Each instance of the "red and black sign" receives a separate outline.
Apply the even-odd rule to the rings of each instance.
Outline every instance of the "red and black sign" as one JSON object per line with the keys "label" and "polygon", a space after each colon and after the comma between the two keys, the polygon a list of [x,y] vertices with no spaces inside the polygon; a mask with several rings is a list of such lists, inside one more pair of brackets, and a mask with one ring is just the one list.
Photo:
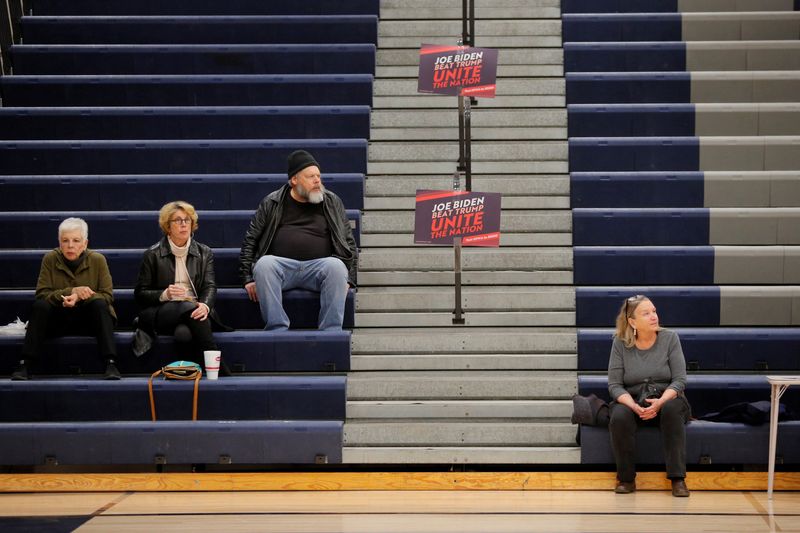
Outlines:
{"label": "red and black sign", "polygon": [[420,52],[418,92],[493,98],[495,94],[498,51],[492,49],[456,46],[445,46],[422,44]]}
{"label": "red and black sign", "polygon": [[455,237],[461,237],[463,246],[480,246],[499,247],[500,229],[501,195],[497,193],[484,193],[464,191],[442,191],[418,190],[416,194],[415,225],[415,244],[452,244]]}

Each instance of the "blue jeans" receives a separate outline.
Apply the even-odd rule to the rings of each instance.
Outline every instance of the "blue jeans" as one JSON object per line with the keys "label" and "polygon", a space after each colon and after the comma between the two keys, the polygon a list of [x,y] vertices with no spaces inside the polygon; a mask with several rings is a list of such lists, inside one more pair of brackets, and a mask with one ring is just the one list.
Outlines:
{"label": "blue jeans", "polygon": [[344,263],[339,258],[331,257],[302,261],[271,255],[266,255],[257,260],[253,272],[261,313],[266,325],[265,330],[286,330],[289,326],[289,319],[282,306],[282,291],[292,289],[304,289],[320,292],[320,311],[318,319],[318,327],[322,330],[341,330],[343,321],[345,304],[348,290],[348,272]]}

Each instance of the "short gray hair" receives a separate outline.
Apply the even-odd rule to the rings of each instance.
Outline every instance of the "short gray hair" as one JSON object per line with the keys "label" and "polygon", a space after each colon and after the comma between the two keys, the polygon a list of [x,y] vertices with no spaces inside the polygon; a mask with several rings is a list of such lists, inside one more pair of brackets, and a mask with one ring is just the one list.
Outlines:
{"label": "short gray hair", "polygon": [[75,217],[71,217],[62,221],[58,228],[58,236],[59,240],[64,232],[79,231],[82,236],[84,241],[88,240],[88,225],[83,219]]}

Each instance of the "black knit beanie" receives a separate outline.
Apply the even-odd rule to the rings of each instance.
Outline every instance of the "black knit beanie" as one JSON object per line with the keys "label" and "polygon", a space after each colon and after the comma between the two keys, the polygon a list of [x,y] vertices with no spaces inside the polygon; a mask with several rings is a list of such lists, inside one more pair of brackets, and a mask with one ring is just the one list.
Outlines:
{"label": "black knit beanie", "polygon": [[310,153],[304,150],[297,150],[288,155],[288,177],[290,178],[302,170],[310,166],[316,166],[319,168],[319,164]]}

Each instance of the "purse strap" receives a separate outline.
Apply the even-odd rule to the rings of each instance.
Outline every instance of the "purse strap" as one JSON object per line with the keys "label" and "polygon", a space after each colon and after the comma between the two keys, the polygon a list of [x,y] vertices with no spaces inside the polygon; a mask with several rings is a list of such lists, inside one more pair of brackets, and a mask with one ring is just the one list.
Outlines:
{"label": "purse strap", "polygon": [[193,422],[197,420],[198,401],[199,389],[199,383],[203,372],[197,371],[189,375],[181,375],[169,371],[179,367],[165,367],[158,370],[152,374],[148,381],[148,388],[151,411],[151,418],[154,423],[157,419],[153,389],[153,380],[159,375],[163,374],[166,378],[184,380],[194,379],[192,418]]}

